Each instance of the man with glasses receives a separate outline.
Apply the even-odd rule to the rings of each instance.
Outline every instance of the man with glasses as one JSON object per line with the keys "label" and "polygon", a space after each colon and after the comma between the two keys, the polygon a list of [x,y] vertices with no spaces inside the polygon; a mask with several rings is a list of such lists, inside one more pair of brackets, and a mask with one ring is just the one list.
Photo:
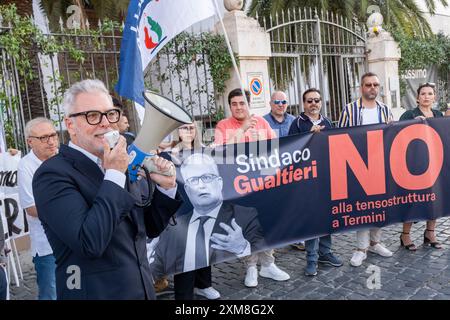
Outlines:
{"label": "man with glasses", "polygon": [[[327,118],[321,115],[322,102],[320,90],[314,88],[310,88],[303,93],[302,97],[304,110],[293,122],[289,131],[289,135],[310,132],[318,132],[333,128],[331,121]],[[321,237],[308,240],[305,243],[307,255],[307,265],[305,269],[305,275],[309,276],[313,276],[317,275],[317,266],[318,262],[336,267],[342,266],[342,261],[331,252],[332,242],[331,235],[326,235]]]}
{"label": "man with glasses", "polygon": [[25,127],[25,136],[27,143],[30,148],[30,152],[24,157],[20,161],[18,165],[18,181],[19,199],[21,206],[26,212],[28,216],[27,219],[30,231],[31,251],[36,272],[36,279],[38,287],[38,296],[39,300],[56,300],[55,269],[55,258],[51,247],[46,236],[38,215],[33,194],[32,182],[34,174],[43,162],[57,154],[59,143],[58,135],[51,120],[41,117],[29,121]]}
{"label": "man with glasses", "polygon": [[[392,122],[392,114],[389,107],[376,99],[379,93],[380,83],[378,76],[370,72],[363,75],[361,79],[361,98],[346,105],[342,110],[338,124],[339,127],[348,127]],[[356,267],[361,265],[363,261],[367,258],[367,250],[385,257],[390,257],[393,253],[380,243],[381,239],[381,228],[373,228],[369,230],[361,230],[356,232],[357,244],[357,249],[354,253],[350,261],[351,265]]]}
{"label": "man with glasses", "polygon": [[[179,169],[185,183],[184,188],[193,208],[191,212],[181,215],[177,219],[177,225],[168,227],[161,235],[160,241],[156,250],[155,270],[160,274],[185,272],[205,267],[228,259],[247,256],[256,250],[261,250],[265,244],[256,209],[251,207],[245,207],[229,203],[223,203],[223,182],[214,159],[208,155],[196,152],[185,159]],[[206,288],[204,282],[199,288]]]}
{"label": "man with glasses", "polygon": [[270,103],[271,111],[263,117],[267,121],[278,137],[283,137],[288,135],[289,129],[291,124],[295,117],[288,113],[287,114],[288,103],[286,94],[282,91],[276,91],[272,94]]}
{"label": "man with glasses", "polygon": [[[282,91],[276,91],[272,94],[270,104],[271,108],[271,112],[265,115],[264,118],[267,121],[278,137],[283,137],[289,135],[289,129],[295,117],[288,113],[287,112],[288,103],[286,94]],[[294,248],[301,251],[305,251],[305,243],[302,241],[290,245]]]}
{"label": "man with glasses", "polygon": [[[105,86],[101,81],[88,79],[74,84],[65,93],[63,104],[65,115],[65,124],[70,136],[69,145],[62,145],[57,155],[43,163],[36,172],[33,182],[33,188],[37,210],[56,258],[56,286],[58,299],[155,299],[150,268],[147,260],[146,237],[155,238],[166,226],[170,218],[182,203],[176,195],[176,177],[151,172],[150,177],[157,185],[153,194],[150,206],[143,208],[139,206],[149,195],[142,192],[140,182],[126,184],[126,173],[129,160],[124,136],[120,136],[116,146],[111,149],[103,135],[113,130],[111,124],[119,122],[121,111],[114,107],[110,96]],[[166,160],[155,156],[155,164],[158,170],[163,173],[169,170],[172,164]]]}

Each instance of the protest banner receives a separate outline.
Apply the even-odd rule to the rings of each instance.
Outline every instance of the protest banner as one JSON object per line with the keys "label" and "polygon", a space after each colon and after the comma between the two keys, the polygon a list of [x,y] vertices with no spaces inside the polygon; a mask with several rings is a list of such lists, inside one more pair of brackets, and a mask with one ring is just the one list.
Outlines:
{"label": "protest banner", "polygon": [[161,234],[152,259],[156,275],[184,272],[220,262],[242,257],[251,253],[323,235],[389,225],[409,221],[430,220],[450,215],[450,147],[450,118],[436,118],[348,128],[342,128],[313,133],[290,136],[274,140],[232,145],[183,153],[180,159],[173,159],[179,164],[177,177],[179,190],[184,193],[185,205],[177,212],[177,224],[169,227]]}

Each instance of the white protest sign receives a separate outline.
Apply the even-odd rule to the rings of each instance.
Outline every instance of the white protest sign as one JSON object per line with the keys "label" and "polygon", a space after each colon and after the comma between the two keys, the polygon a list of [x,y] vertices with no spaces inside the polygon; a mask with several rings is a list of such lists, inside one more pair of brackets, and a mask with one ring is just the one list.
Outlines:
{"label": "white protest sign", "polygon": [[2,220],[7,222],[10,237],[17,238],[25,235],[29,232],[25,214],[19,203],[17,180],[17,168],[21,157],[20,152],[14,156],[10,155],[7,151],[0,153],[0,215],[2,216]]}

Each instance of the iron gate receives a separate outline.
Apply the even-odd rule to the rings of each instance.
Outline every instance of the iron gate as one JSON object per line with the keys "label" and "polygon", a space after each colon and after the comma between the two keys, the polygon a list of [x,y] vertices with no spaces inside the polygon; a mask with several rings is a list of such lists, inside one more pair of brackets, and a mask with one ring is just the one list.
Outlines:
{"label": "iron gate", "polygon": [[[29,59],[34,77],[31,81],[19,74],[16,60],[0,45],[0,122],[3,126],[7,146],[28,151],[24,134],[25,122],[39,116],[51,118],[61,135],[61,141],[65,143],[69,137],[64,133],[63,118],[61,106],[64,91],[74,82],[87,78],[97,78],[103,80],[111,94],[118,77],[120,34],[118,30],[113,30],[107,35],[100,31],[98,36],[67,33],[63,30],[59,33],[44,34],[45,36],[52,37],[59,42],[69,42],[83,54],[83,61],[76,61],[66,49],[48,56],[44,55],[35,47],[31,48]],[[146,88],[156,91],[174,100],[187,110],[201,125],[201,129],[207,133],[215,122],[218,109],[214,99],[215,91],[211,75],[209,71],[208,55],[203,52],[182,63],[176,59],[176,51],[185,50],[196,41],[202,41],[202,33],[186,40],[173,39],[168,46],[165,46],[150,64],[145,75]],[[133,130],[139,127],[135,111],[129,102],[127,111]],[[0,18],[0,36],[12,31],[10,27],[2,26]],[[204,142],[210,142],[212,135],[203,134]]]}
{"label": "iron gate", "polygon": [[323,103],[323,114],[329,117],[334,123],[338,120],[340,112],[345,104],[357,98],[359,94],[360,78],[367,69],[366,44],[365,29],[354,21],[350,21],[332,13],[327,13],[305,8],[301,9],[284,11],[269,18],[258,18],[271,38],[272,57],[269,62],[270,85],[272,90],[282,90],[287,93],[290,104],[290,113],[297,114],[303,110],[301,95],[306,89],[313,87],[320,89],[322,93]]}

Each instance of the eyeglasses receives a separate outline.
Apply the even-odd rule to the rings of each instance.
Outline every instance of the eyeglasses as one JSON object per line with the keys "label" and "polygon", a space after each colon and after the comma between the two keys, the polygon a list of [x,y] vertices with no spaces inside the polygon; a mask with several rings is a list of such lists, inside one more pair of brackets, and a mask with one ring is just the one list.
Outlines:
{"label": "eyeglasses", "polygon": [[49,135],[39,136],[28,136],[31,138],[39,139],[41,143],[48,143],[50,139],[56,140],[58,138],[58,134],[57,133],[53,133]]}
{"label": "eyeglasses", "polygon": [[319,103],[321,100],[321,98],[312,98],[305,101],[309,104],[313,103],[314,100],[315,103]]}
{"label": "eyeglasses", "polygon": [[204,174],[204,175],[197,177],[192,177],[187,179],[186,182],[187,183],[191,185],[198,185],[200,179],[203,183],[211,183],[214,179],[218,178],[218,176],[213,174]]}
{"label": "eyeglasses", "polygon": [[120,120],[121,110],[117,109],[112,109],[105,112],[95,111],[89,111],[70,114],[69,117],[77,117],[83,115],[84,115],[88,124],[92,125],[96,125],[102,122],[103,117],[104,115],[109,122],[110,123],[116,123]]}
{"label": "eyeglasses", "polygon": [[186,131],[194,131],[195,129],[195,127],[191,126],[193,127],[179,127],[179,130]]}
{"label": "eyeglasses", "polygon": [[380,86],[380,84],[378,83],[366,83],[363,85],[367,88],[375,87],[376,88]]}
{"label": "eyeglasses", "polygon": [[287,100],[273,100],[273,103],[276,105],[283,105],[287,104]]}

